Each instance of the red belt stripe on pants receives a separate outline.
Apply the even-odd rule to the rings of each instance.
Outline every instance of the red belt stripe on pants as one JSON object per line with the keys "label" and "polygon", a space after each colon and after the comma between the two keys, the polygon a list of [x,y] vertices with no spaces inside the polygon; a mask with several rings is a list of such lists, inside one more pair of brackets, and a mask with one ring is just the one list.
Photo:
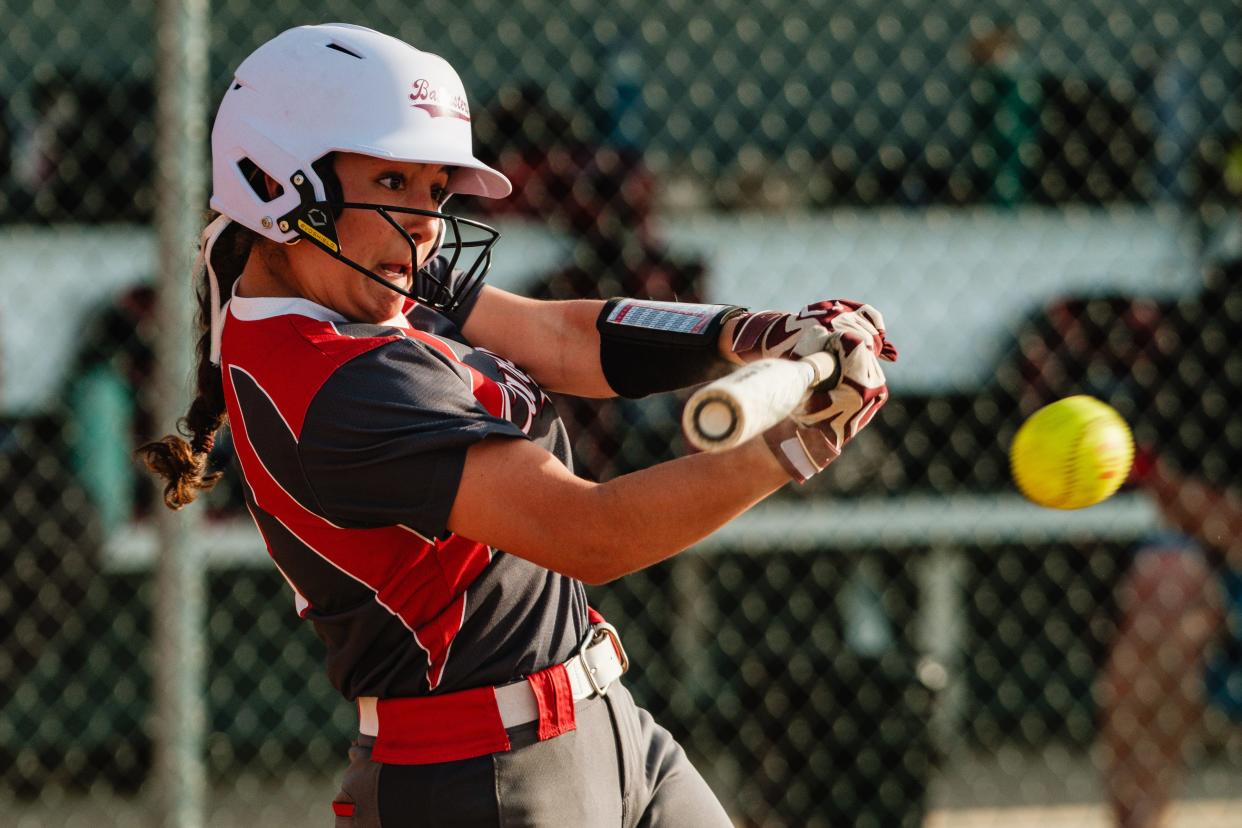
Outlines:
{"label": "red belt stripe on pants", "polygon": [[375,737],[372,760],[392,764],[425,764],[466,759],[511,749],[507,729],[537,720],[539,740],[546,740],[576,729],[574,701],[606,694],[608,687],[628,669],[628,661],[615,628],[599,619],[585,645],[567,661],[528,676],[525,680],[497,687],[483,687],[433,696],[384,699],[361,697],[357,700],[361,733]]}

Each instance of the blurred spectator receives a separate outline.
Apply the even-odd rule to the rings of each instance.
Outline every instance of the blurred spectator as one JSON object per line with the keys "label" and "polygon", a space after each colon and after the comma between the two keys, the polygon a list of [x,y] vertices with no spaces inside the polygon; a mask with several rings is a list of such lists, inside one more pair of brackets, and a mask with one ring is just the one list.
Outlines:
{"label": "blurred spectator", "polygon": [[[80,348],[66,381],[63,401],[66,423],[64,438],[68,465],[98,512],[104,532],[110,532],[135,519],[147,516],[155,489],[149,475],[138,473],[140,467],[132,454],[135,447],[151,439],[155,429],[148,392],[154,368],[155,294],[151,287],[142,285],[121,293],[84,322]],[[209,513],[229,512],[242,515],[244,507],[237,487],[223,481],[207,500]],[[228,465],[232,455],[228,432],[223,433],[213,452],[212,465]]]}
{"label": "blurred spectator", "polygon": [[[1162,386],[1153,396],[1153,405],[1169,423],[1165,434],[1147,432],[1135,476],[1175,533],[1143,544],[1118,592],[1121,616],[1116,640],[1099,686],[1105,781],[1119,827],[1158,825],[1181,777],[1188,752],[1200,742],[1206,705],[1242,722],[1242,475],[1242,415],[1242,355],[1236,346],[1242,339],[1242,259],[1210,269],[1204,291],[1197,301],[1178,306],[1157,334],[1173,348],[1171,367],[1155,381]],[[1184,410],[1175,410],[1174,402],[1190,403]]]}
{"label": "blurred spectator", "polygon": [[[971,84],[977,142],[972,154],[978,177],[976,187],[986,201],[1001,206],[1074,203],[1099,204],[1140,200],[1146,194],[1140,185],[1144,169],[1151,165],[1159,186],[1168,190],[1171,180],[1185,172],[1196,137],[1192,132],[1193,116],[1185,108],[1179,64],[1170,61],[1156,69],[1156,76],[1138,76],[1132,86],[1089,76],[1057,77],[1036,64],[1017,32],[1009,26],[997,26],[980,33],[969,42],[970,56],[977,69]],[[1151,134],[1154,127],[1163,143],[1154,150]],[[1145,101],[1137,90],[1153,89]]]}
{"label": "blurred spectator", "polygon": [[1037,146],[1033,148],[1040,160],[1033,192],[1034,201],[1049,204],[1077,203],[1091,205],[1141,201],[1147,195],[1144,176],[1153,162],[1151,117],[1134,91],[1104,79],[1089,77],[1058,78],[1047,75],[1043,80],[1041,121],[1042,128]]}
{"label": "blurred spectator", "polygon": [[566,196],[551,208],[550,219],[571,235],[575,244],[570,265],[551,276],[534,291],[541,298],[606,298],[618,295],[668,301],[703,302],[705,271],[703,262],[679,260],[671,256],[654,225],[653,216],[657,182],[637,149],[601,149],[581,154],[559,170],[549,172],[549,177],[560,180],[547,188],[564,192]]}
{"label": "blurred spectator", "polygon": [[138,81],[118,82],[85,78],[64,70],[36,80],[30,95],[33,121],[21,125],[14,139],[12,214],[21,221],[76,222],[140,221],[149,217],[153,206],[152,183],[154,132],[154,96],[150,83]]}
{"label": "blurred spectator", "polygon": [[1161,58],[1153,73],[1148,94],[1155,136],[1151,157],[1158,200],[1182,204],[1192,192],[1187,177],[1192,170],[1192,162],[1198,139],[1195,128],[1200,120],[1194,91],[1202,68],[1191,64],[1196,49],[1184,47],[1169,50]]}
{"label": "blurred spectator", "polygon": [[476,199],[475,207],[489,215],[520,215],[543,221],[550,211],[555,211],[568,195],[574,169],[581,166],[583,155],[591,151],[580,137],[583,127],[548,102],[541,85],[528,84],[506,87],[499,92],[495,103],[480,114],[476,128],[480,157],[495,159],[497,168],[509,178],[513,185],[513,193],[505,199]]}
{"label": "blurred spectator", "polygon": [[150,381],[153,368],[152,328],[155,293],[149,286],[130,289],[86,321],[81,347],[66,384],[65,403],[67,418],[66,440],[70,467],[99,512],[105,532],[111,532],[136,517],[136,505],[148,503],[153,490],[148,475],[137,473],[138,467],[131,453],[153,430],[149,411],[140,395]]}
{"label": "blurred spectator", "polygon": [[1150,496],[1171,531],[1141,541],[1117,590],[1117,632],[1097,687],[1104,782],[1118,827],[1157,826],[1176,791],[1188,754],[1201,742],[1203,715],[1208,707],[1242,721],[1242,483],[1238,470],[1242,465],[1242,357],[1242,259],[1209,269],[1202,294],[1175,304],[1117,297],[1062,302],[1050,309],[1042,327],[1021,341],[1024,380],[1023,413],[1070,393],[1089,393],[1116,406],[1133,425],[1140,448],[1133,481]]}
{"label": "blurred spectator", "polygon": [[971,57],[979,71],[971,90],[976,104],[980,141],[977,157],[987,179],[987,198],[992,203],[1008,206],[1026,202],[1036,177],[1035,167],[1043,93],[1038,75],[1025,55],[1022,44],[1015,30],[1006,26],[997,26],[975,37],[970,44]]}

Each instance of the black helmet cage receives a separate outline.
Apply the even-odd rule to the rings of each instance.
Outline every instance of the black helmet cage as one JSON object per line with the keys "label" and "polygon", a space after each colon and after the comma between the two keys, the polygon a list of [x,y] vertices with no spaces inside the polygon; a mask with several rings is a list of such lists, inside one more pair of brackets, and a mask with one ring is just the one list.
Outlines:
{"label": "black helmet cage", "polygon": [[[491,264],[491,250],[500,236],[500,232],[483,223],[437,211],[368,203],[336,201],[317,201],[311,183],[299,170],[290,179],[301,197],[299,206],[278,219],[279,230],[296,232],[298,239],[305,239],[334,258],[397,293],[446,314],[458,309],[480,289]],[[415,272],[410,290],[401,288],[346,256],[336,230],[335,219],[345,209],[371,210],[381,215],[410,246],[412,263],[418,260],[417,244],[392,215],[405,214],[430,216],[441,220],[441,234],[436,249],[425,264]],[[457,271],[463,250],[478,250],[472,262],[455,284],[452,275]],[[436,275],[428,266],[438,253],[449,257],[442,276]],[[468,240],[463,233],[463,226],[477,231],[481,238]]]}

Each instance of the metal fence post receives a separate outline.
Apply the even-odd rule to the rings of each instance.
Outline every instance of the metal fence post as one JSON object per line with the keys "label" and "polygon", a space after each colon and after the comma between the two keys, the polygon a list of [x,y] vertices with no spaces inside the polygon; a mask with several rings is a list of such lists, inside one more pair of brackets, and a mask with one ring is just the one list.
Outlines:
{"label": "metal fence post", "polygon": [[[156,153],[159,315],[155,404],[159,423],[172,423],[184,413],[188,397],[186,383],[192,364],[193,288],[188,275],[194,255],[193,246],[204,197],[205,91],[207,64],[207,0],[161,0],[157,12],[157,128]],[[155,777],[160,825],[196,828],[204,821],[205,779],[203,752],[205,722],[204,673],[204,585],[195,525],[200,520],[195,508],[178,515],[158,508],[159,547],[156,568],[154,611]]]}

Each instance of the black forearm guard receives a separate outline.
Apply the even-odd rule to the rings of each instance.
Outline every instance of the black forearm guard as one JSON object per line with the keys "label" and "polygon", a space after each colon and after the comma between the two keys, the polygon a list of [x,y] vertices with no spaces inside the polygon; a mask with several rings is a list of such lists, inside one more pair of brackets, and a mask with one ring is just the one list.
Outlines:
{"label": "black forearm guard", "polygon": [[698,384],[725,374],[732,366],[720,356],[717,345],[724,320],[743,309],[733,306],[663,302],[629,299],[612,299],[606,303],[597,320],[601,341],[600,360],[604,375],[611,388],[623,397],[634,398]]}

